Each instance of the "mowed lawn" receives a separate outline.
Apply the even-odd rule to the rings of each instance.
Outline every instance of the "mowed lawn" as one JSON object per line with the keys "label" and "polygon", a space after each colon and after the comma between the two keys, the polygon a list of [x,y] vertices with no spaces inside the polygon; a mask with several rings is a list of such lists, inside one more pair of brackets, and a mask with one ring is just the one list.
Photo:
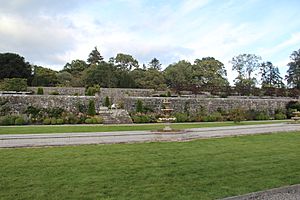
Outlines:
{"label": "mowed lawn", "polygon": [[[59,133],[82,132],[100,132],[123,131],[128,131],[149,130],[153,130],[162,129],[165,125],[157,123],[158,124],[145,124],[123,125],[90,125],[92,126],[86,125],[56,125],[48,126],[50,125],[30,126],[0,126],[0,134],[23,134],[46,133]],[[170,126],[175,129],[180,129],[212,127],[229,126],[243,125],[266,124],[280,123],[284,122],[288,122],[290,120],[271,120],[267,121],[246,121],[239,123],[235,123],[231,121],[227,122],[212,122],[190,123],[175,123]]]}
{"label": "mowed lawn", "polygon": [[0,149],[0,199],[126,199],[130,200],[151,199],[157,199],[184,200],[214,199],[282,186],[300,183],[300,131],[291,133],[282,133],[270,135],[261,135],[214,139],[198,140],[186,142],[145,143],[133,144],[95,145],[40,148]]}

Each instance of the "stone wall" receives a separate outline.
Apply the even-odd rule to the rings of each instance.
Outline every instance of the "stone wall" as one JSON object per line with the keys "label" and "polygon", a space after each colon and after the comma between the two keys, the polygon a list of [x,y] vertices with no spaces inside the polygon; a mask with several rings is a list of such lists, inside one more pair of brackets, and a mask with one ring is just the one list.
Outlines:
{"label": "stone wall", "polygon": [[9,112],[12,114],[20,114],[24,112],[27,108],[28,106],[32,106],[40,108],[50,108],[59,107],[71,112],[78,112],[78,106],[79,104],[84,105],[88,105],[89,100],[94,100],[95,102],[96,111],[99,111],[100,107],[102,103],[100,99],[96,97],[74,96],[51,95],[0,95],[0,100],[1,102],[5,101],[9,102],[5,105],[8,105],[11,111]]}
{"label": "stone wall", "polygon": [[[100,93],[96,95],[103,99],[107,96],[110,98],[113,103],[118,103],[124,101],[124,98],[129,97],[149,97],[154,93],[154,89],[139,89],[119,88],[100,88]],[[58,94],[61,95],[69,95],[73,96],[77,93],[80,97],[85,95],[85,88],[81,87],[76,87],[78,88],[72,87],[42,87],[44,91],[44,95],[48,95],[54,92],[60,93]],[[36,94],[39,87],[28,87],[28,90],[36,92],[34,93]]]}
{"label": "stone wall", "polygon": [[[236,108],[241,108],[247,110],[254,109],[252,110],[266,111],[270,114],[274,113],[276,109],[281,109],[285,110],[285,105],[293,99],[238,99],[216,98],[168,98],[171,103],[171,108],[173,108],[175,112],[185,112],[187,109],[191,114],[196,113],[203,108],[209,113],[216,111],[219,107],[223,110],[230,110]],[[143,103],[143,105],[154,110],[154,111],[159,112],[162,107],[162,103],[165,98],[156,97],[158,98],[150,97],[130,97],[125,99],[124,108],[130,112],[135,111],[135,107],[137,100],[141,100]]]}

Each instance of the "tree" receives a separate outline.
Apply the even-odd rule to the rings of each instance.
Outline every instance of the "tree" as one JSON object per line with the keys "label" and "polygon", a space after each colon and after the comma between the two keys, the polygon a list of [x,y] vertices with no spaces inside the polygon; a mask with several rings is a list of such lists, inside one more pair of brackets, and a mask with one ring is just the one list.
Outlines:
{"label": "tree", "polygon": [[227,76],[227,72],[226,71],[223,63],[219,61],[212,57],[208,57],[200,59],[196,59],[193,66],[192,67],[192,83],[198,86],[198,87],[211,92],[212,91],[220,90],[222,88],[229,86],[229,83],[226,77]]}
{"label": "tree", "polygon": [[34,73],[32,82],[32,86],[55,86],[58,82],[57,75],[57,71],[56,71],[46,68],[39,66],[34,66]]}
{"label": "tree", "polygon": [[114,60],[117,65],[117,67],[122,69],[123,70],[132,70],[134,68],[139,68],[139,65],[137,60],[130,55],[128,54],[118,53],[115,59],[116,60]]}
{"label": "tree", "polygon": [[165,77],[167,86],[173,88],[178,92],[184,88],[191,84],[192,76],[192,67],[191,63],[183,60],[173,64],[169,65],[163,72]]}
{"label": "tree", "polygon": [[91,116],[92,116],[96,115],[95,104],[94,100],[89,100],[87,114]]}
{"label": "tree", "polygon": [[262,88],[274,87],[275,88],[282,88],[284,85],[282,81],[282,76],[281,78],[280,73],[278,67],[276,67],[270,62],[263,62],[260,67],[261,74]]}
{"label": "tree", "polygon": [[117,87],[118,79],[117,81],[116,70],[117,72],[116,66],[110,63],[107,63],[103,61],[97,65],[92,65],[83,72],[83,76],[82,79],[86,86],[100,85],[100,87],[108,88],[113,87]]}
{"label": "tree", "polygon": [[91,53],[90,53],[88,58],[87,61],[90,65],[97,64],[99,64],[102,60],[103,62],[103,58],[97,48],[98,47],[94,47],[94,51],[93,49]]}
{"label": "tree", "polygon": [[21,57],[20,55],[12,53],[0,53],[0,79],[9,78],[24,78],[28,80],[30,83],[32,76],[31,77],[32,70],[31,66],[27,61],[26,63],[24,57]]}
{"label": "tree", "polygon": [[72,81],[74,78],[71,73],[70,73],[66,71],[62,71],[58,73],[57,74],[57,80],[60,85],[60,86],[64,86],[69,87],[67,86],[72,86]]}
{"label": "tree", "polygon": [[253,54],[241,54],[237,56],[233,58],[232,58],[231,62],[233,66],[232,65],[232,70],[234,70],[238,72],[238,76],[235,80],[235,85],[238,92],[242,95],[251,95],[255,87],[257,81],[253,73],[259,68],[260,64],[261,57],[257,56]]}
{"label": "tree", "polygon": [[0,90],[9,91],[27,91],[27,79],[17,78],[5,78],[4,80],[0,82]]}
{"label": "tree", "polygon": [[72,60],[71,63],[67,63],[64,67],[62,71],[65,71],[73,75],[74,76],[80,76],[83,71],[87,68],[88,68],[88,66],[86,62],[82,60],[78,60],[78,59],[76,60]]}
{"label": "tree", "polygon": [[289,86],[295,88],[300,89],[300,48],[298,51],[294,51],[290,56],[291,61],[292,62],[288,63],[289,69],[287,71],[286,79]]}
{"label": "tree", "polygon": [[154,58],[149,62],[149,64],[148,65],[150,69],[155,69],[159,71],[161,70],[161,65],[162,65],[158,59]]}

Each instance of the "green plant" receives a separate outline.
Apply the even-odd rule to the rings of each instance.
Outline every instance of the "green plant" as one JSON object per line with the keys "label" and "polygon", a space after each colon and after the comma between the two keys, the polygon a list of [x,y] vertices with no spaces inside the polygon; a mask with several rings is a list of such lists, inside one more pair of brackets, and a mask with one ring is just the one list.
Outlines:
{"label": "green plant", "polygon": [[3,125],[14,125],[15,123],[15,119],[16,121],[17,116],[11,115],[5,115],[7,116],[0,117],[0,124]]}
{"label": "green plant", "polygon": [[30,115],[31,115],[32,118],[37,118],[39,113],[40,113],[41,109],[37,108],[33,106],[28,106],[26,110],[25,109],[25,114]]}
{"label": "green plant", "polygon": [[46,125],[50,125],[51,123],[51,119],[50,118],[46,118],[43,120],[43,124]]}
{"label": "green plant", "polygon": [[44,93],[44,92],[43,88],[40,88],[40,86],[37,90],[37,94],[39,95],[43,95]]}
{"label": "green plant", "polygon": [[99,116],[94,116],[92,119],[94,124],[99,124],[103,123],[103,118]]}
{"label": "green plant", "polygon": [[189,120],[189,116],[185,113],[177,113],[175,114],[176,122],[188,122]]}
{"label": "green plant", "polygon": [[256,117],[255,115],[255,120],[269,120],[270,118],[270,117],[267,112],[263,111],[258,111]]}
{"label": "green plant", "polygon": [[99,85],[95,85],[92,87],[88,87],[85,92],[85,95],[88,96],[95,96],[96,93],[100,91],[100,86]]}
{"label": "green plant", "polygon": [[229,116],[230,120],[235,121],[233,122],[238,123],[244,120],[245,120],[245,111],[243,109],[239,108],[234,108],[236,109],[232,109],[230,112]]}
{"label": "green plant", "polygon": [[143,113],[144,112],[143,103],[141,100],[137,100],[136,105],[136,112],[141,113]]}
{"label": "green plant", "polygon": [[64,120],[60,118],[56,120],[56,123],[60,125],[60,124],[64,124]]}
{"label": "green plant", "polygon": [[57,122],[56,118],[51,118],[51,125],[56,125],[57,123]]}
{"label": "green plant", "polygon": [[5,79],[1,82],[0,86],[0,90],[11,91],[27,91],[27,79],[19,78],[3,78]]}
{"label": "green plant", "polygon": [[275,113],[275,118],[276,120],[280,120],[287,119],[287,115],[283,113],[277,113],[276,115]]}
{"label": "green plant", "polygon": [[17,117],[15,120],[15,125],[22,125],[26,124],[25,119],[22,117]]}
{"label": "green plant", "polygon": [[92,116],[96,115],[95,107],[95,103],[94,100],[89,100],[88,108],[87,113],[88,115]]}
{"label": "green plant", "polygon": [[87,118],[85,121],[86,124],[92,124],[93,122],[94,121],[90,118]]}
{"label": "green plant", "polygon": [[104,106],[109,107],[111,106],[110,100],[108,96],[106,96],[104,102]]}

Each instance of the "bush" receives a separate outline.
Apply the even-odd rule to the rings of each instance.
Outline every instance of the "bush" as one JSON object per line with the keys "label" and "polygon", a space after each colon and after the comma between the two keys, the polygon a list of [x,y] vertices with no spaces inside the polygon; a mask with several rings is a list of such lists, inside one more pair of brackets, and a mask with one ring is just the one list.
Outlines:
{"label": "bush", "polygon": [[0,118],[0,124],[3,125],[15,125],[15,121],[17,117],[18,116],[8,115],[6,116],[4,116]]}
{"label": "bush", "polygon": [[270,117],[266,112],[260,111],[262,112],[257,112],[257,114],[255,118],[255,120],[269,120],[270,118]]}
{"label": "bush", "polygon": [[141,100],[137,100],[136,105],[136,112],[141,113],[143,113],[144,109],[143,108],[143,102]]}
{"label": "bush", "polygon": [[275,120],[280,120],[287,119],[287,115],[283,113],[278,113],[276,114],[275,115]]}
{"label": "bush", "polygon": [[95,103],[94,100],[89,100],[88,108],[87,113],[88,115],[92,116],[96,115],[95,107]]}
{"label": "bush", "polygon": [[152,120],[151,116],[147,115],[135,115],[131,117],[133,118],[132,119],[134,123],[148,123],[152,122]]}
{"label": "bush", "polygon": [[56,118],[51,118],[51,125],[56,125],[57,123],[57,122]]}
{"label": "bush", "polygon": [[64,124],[64,120],[60,118],[56,120],[56,124],[60,124],[58,125],[63,124]]}
{"label": "bush", "polygon": [[27,91],[27,79],[19,78],[3,78],[5,79],[1,82],[0,86],[0,90],[9,91]]}
{"label": "bush", "polygon": [[38,96],[39,95],[43,95],[44,93],[44,92],[43,88],[38,88],[37,91]]}
{"label": "bush", "polygon": [[240,108],[235,108],[237,109],[233,109],[230,111],[229,118],[229,119],[235,122],[236,123],[240,122],[244,120],[245,120],[245,112],[244,110]]}
{"label": "bush", "polygon": [[43,124],[46,125],[50,125],[51,123],[51,119],[50,118],[46,118],[43,120]]}
{"label": "bush", "polygon": [[185,113],[177,113],[175,114],[176,120],[176,122],[188,122],[189,120],[189,116]]}
{"label": "bush", "polygon": [[100,88],[97,84],[96,86],[90,87],[87,88],[85,92],[85,95],[88,96],[95,96],[96,93],[100,91]]}
{"label": "bush", "polygon": [[104,106],[109,107],[111,106],[110,100],[108,96],[105,97]]}
{"label": "bush", "polygon": [[90,118],[89,118],[85,120],[85,123],[88,124],[92,124],[93,122],[94,121]]}
{"label": "bush", "polygon": [[22,125],[26,124],[25,119],[23,117],[19,117],[15,119],[15,125]]}
{"label": "bush", "polygon": [[103,123],[103,118],[99,116],[96,116],[92,118],[93,120],[94,125],[95,124],[99,124]]}

